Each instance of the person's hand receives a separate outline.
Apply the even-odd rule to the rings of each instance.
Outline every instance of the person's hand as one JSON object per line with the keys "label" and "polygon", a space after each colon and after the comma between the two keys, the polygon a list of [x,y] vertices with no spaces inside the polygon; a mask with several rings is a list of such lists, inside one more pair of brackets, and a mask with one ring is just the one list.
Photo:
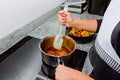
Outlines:
{"label": "person's hand", "polygon": [[62,10],[58,12],[58,19],[61,24],[67,27],[72,27],[73,25],[73,18],[69,12]]}
{"label": "person's hand", "polygon": [[77,70],[61,65],[58,65],[56,69],[55,75],[55,79],[58,80],[94,80],[92,78]]}
{"label": "person's hand", "polygon": [[56,80],[74,80],[74,77],[72,76],[76,75],[76,70],[74,70],[70,68],[66,67],[62,65],[58,65],[58,68],[57,66],[55,76]]}

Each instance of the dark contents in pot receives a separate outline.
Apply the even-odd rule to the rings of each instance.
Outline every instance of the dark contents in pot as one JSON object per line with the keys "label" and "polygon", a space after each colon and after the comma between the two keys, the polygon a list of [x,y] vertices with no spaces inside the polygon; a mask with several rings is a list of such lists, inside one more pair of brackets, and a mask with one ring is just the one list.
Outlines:
{"label": "dark contents in pot", "polygon": [[65,47],[62,47],[61,50],[58,50],[52,47],[49,47],[44,50],[48,55],[55,56],[65,56],[71,52],[72,50]]}

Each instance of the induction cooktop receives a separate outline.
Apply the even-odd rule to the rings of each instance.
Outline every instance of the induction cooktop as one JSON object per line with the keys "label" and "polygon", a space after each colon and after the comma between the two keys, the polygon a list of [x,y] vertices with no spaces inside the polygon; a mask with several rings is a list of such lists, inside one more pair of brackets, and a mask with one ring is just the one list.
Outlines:
{"label": "induction cooktop", "polygon": [[[40,39],[35,38],[33,37],[27,36],[5,52],[1,55],[0,56],[0,79],[3,80],[54,80],[52,79],[51,79],[46,75],[43,73],[41,69],[42,63],[41,53],[39,49],[39,45]],[[80,71],[82,70],[84,63],[85,60],[87,55],[87,52],[77,49],[76,49],[73,56],[70,64],[68,65],[67,66]]]}

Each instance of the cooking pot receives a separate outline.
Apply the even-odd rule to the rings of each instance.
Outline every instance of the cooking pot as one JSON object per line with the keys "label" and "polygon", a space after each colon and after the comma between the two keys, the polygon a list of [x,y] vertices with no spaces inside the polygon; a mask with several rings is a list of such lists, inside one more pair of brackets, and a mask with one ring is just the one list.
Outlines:
{"label": "cooking pot", "polygon": [[48,65],[52,67],[57,67],[58,64],[68,65],[69,63],[67,62],[70,62],[72,55],[73,51],[74,52],[76,48],[76,42],[71,38],[65,35],[62,35],[63,41],[62,47],[64,47],[71,50],[70,52],[65,55],[60,56],[62,55],[58,56],[60,55],[55,56],[57,55],[52,55],[48,54],[45,50],[48,48],[53,47],[53,43],[55,38],[55,35],[51,35],[53,36],[47,36],[40,40],[40,42],[39,47],[41,52],[42,58],[43,61]]}

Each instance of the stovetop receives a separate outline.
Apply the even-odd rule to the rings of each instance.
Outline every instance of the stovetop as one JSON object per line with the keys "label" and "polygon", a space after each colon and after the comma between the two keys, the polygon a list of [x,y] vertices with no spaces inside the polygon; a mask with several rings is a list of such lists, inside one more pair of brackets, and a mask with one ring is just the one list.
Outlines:
{"label": "stovetop", "polygon": [[[41,68],[42,62],[41,54],[39,49],[39,45],[40,39],[35,38],[27,36],[28,37],[26,37],[18,43],[12,47],[11,48],[1,55],[0,56],[0,79],[3,80],[53,80],[49,78],[42,72]],[[74,53],[72,62],[68,66],[72,68],[76,69],[80,71],[82,70],[86,56],[87,56],[87,52],[76,49]]]}

